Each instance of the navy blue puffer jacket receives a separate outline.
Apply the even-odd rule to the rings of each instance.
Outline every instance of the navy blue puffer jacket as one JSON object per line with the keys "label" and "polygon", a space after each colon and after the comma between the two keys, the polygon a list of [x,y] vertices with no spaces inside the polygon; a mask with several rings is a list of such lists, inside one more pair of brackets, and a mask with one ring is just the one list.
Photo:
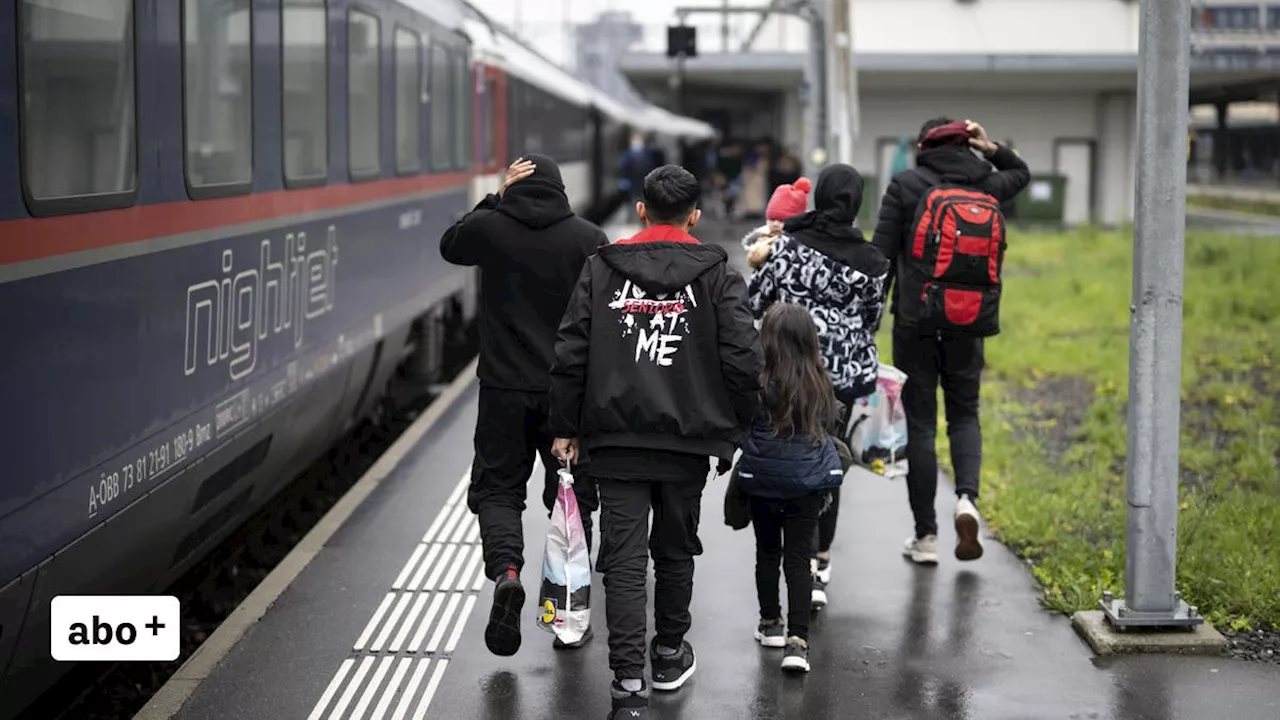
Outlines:
{"label": "navy blue puffer jacket", "polygon": [[843,482],[844,472],[832,439],[826,436],[821,443],[814,443],[806,436],[776,437],[768,414],[762,409],[757,412],[743,447],[743,454],[739,466],[739,484],[742,493],[763,498],[789,500],[840,486]]}

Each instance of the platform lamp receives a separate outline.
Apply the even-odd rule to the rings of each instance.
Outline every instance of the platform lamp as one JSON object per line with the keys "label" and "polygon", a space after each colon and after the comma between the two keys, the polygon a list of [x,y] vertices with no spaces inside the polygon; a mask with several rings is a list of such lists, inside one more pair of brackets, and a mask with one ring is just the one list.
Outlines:
{"label": "platform lamp", "polygon": [[677,112],[682,115],[686,114],[684,98],[685,86],[685,59],[697,57],[697,28],[684,25],[682,20],[681,24],[668,27],[667,57],[676,59],[676,74],[673,80],[676,86],[677,102]]}

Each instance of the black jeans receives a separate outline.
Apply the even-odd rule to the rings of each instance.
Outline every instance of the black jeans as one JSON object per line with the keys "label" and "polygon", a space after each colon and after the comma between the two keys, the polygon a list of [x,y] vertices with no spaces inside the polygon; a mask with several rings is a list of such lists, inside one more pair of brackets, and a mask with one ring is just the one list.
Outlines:
{"label": "black jeans", "polygon": [[[678,649],[692,623],[689,611],[693,588],[694,558],[703,552],[698,533],[701,497],[707,480],[705,474],[680,481],[633,481],[598,478],[601,513],[601,547],[598,562],[605,590],[606,621],[609,633],[609,665],[616,679],[643,679],[646,655],[648,554],[653,556],[655,575],[654,620],[657,644]],[[653,512],[652,531],[649,525],[650,508]]]}
{"label": "black jeans", "polygon": [[922,335],[919,331],[895,328],[893,336],[893,363],[907,375],[902,398],[907,424],[908,491],[917,537],[938,533],[935,506],[938,472],[936,450],[937,416],[937,388],[941,382],[957,495],[966,494],[976,501],[978,495],[982,448],[979,408],[981,375],[984,365],[984,340],[980,338],[934,334]]}
{"label": "black jeans", "polygon": [[779,585],[780,564],[786,580],[788,600],[787,634],[808,640],[809,634],[808,622],[812,611],[812,577],[810,560],[815,551],[814,541],[824,500],[823,493],[816,493],[793,500],[777,500],[755,497],[749,499],[753,526],[756,539],[756,564],[755,575],[761,619],[778,619],[782,618]]}
{"label": "black jeans", "polygon": [[[525,507],[527,486],[537,453],[541,455],[545,471],[542,501],[548,512],[553,507],[558,489],[557,471],[561,464],[551,453],[552,440],[546,429],[549,402],[547,394],[481,387],[474,443],[475,453],[468,496],[468,508],[478,515],[487,577],[495,578],[511,566],[522,569],[524,562],[524,539],[522,516]],[[597,493],[585,467],[574,466],[574,488],[589,549],[592,541],[592,513],[599,505]]]}

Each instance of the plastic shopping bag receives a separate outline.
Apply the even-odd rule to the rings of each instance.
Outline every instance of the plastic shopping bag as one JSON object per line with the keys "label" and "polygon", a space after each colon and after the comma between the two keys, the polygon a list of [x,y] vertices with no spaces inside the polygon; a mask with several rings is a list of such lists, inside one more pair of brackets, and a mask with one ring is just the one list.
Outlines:
{"label": "plastic shopping bag", "polygon": [[564,644],[574,644],[582,639],[589,627],[591,571],[587,542],[575,494],[573,490],[574,479],[569,469],[560,469],[558,473],[558,489],[545,548],[538,626],[551,632]]}
{"label": "plastic shopping bag", "polygon": [[849,439],[848,443],[855,462],[883,475],[898,476],[906,474],[905,455],[907,436],[905,413],[902,403],[902,389],[907,377],[903,372],[892,366],[880,364],[876,390],[872,395],[858,400],[853,407],[846,430]]}

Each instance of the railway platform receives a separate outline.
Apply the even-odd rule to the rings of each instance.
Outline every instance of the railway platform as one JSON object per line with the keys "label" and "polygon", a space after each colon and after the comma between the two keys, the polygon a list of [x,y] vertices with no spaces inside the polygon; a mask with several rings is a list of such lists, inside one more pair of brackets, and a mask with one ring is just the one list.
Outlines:
{"label": "railway platform", "polygon": [[[536,628],[534,604],[548,519],[538,503],[542,468],[535,466],[525,518],[527,588],[531,589],[521,650],[510,659],[491,656],[482,640],[494,583],[483,578],[478,525],[464,505],[478,390],[469,368],[137,716],[139,720],[290,719],[497,720],[606,717],[609,706],[604,594],[597,576],[591,613],[598,632],[586,648],[553,651],[552,636]],[[798,678],[782,675],[780,651],[760,648],[751,636],[756,623],[752,537],[723,525],[722,500],[727,477],[711,479],[704,496],[701,531],[705,551],[698,561],[689,640],[699,654],[697,675],[677,694],[653,694],[654,717],[707,720],[757,718],[917,720],[1025,720],[1032,719],[1165,720],[1211,718],[1271,720],[1280,716],[1280,670],[1219,657],[1126,657],[1096,661],[1065,618],[1044,611],[1026,566],[984,531],[985,557],[961,564],[946,554],[937,568],[915,567],[899,551],[911,525],[903,483],[855,469],[846,480],[827,606],[813,623],[811,674]],[[949,493],[939,493],[939,516],[951,513]],[[945,523],[940,541],[945,549],[955,542]],[[726,232],[726,248],[735,253],[736,238]]]}

